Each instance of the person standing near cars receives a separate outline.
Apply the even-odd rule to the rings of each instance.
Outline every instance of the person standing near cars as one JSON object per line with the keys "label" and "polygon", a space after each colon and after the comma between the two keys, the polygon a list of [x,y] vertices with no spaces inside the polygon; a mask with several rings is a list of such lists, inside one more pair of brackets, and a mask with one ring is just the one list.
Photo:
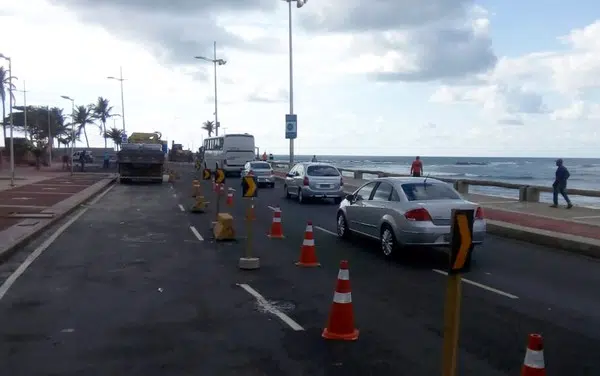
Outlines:
{"label": "person standing near cars", "polygon": [[86,159],[85,161],[86,156],[86,152],[84,149],[80,154],[79,159],[81,166],[81,172],[84,172],[85,170],[85,165]]}
{"label": "person standing near cars", "polygon": [[419,156],[417,156],[414,161],[413,161],[411,166],[410,173],[413,177],[418,177],[422,176],[423,170],[423,166],[422,161],[421,161]]}
{"label": "person standing near cars", "polygon": [[567,181],[570,176],[568,169],[564,165],[562,159],[557,159],[556,164],[557,168],[555,174],[555,180],[553,184],[553,204],[550,206],[557,209],[558,205],[558,194],[560,193],[563,197],[567,203],[567,209],[573,208],[573,206],[568,196],[566,191],[567,185]]}

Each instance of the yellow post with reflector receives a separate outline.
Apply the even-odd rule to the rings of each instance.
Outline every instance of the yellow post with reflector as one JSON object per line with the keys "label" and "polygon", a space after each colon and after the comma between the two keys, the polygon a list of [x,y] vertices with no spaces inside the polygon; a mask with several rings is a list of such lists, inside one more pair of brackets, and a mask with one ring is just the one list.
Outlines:
{"label": "yellow post with reflector", "polygon": [[257,195],[257,188],[258,186],[256,176],[251,173],[243,177],[242,182],[242,198],[250,198],[246,214],[247,235],[245,255],[239,258],[239,268],[245,270],[254,270],[260,268],[260,261],[258,257],[252,257],[252,240],[253,238],[252,223],[255,219],[254,206],[254,199]]}
{"label": "yellow post with reflector", "polygon": [[470,267],[473,245],[472,241],[474,214],[474,210],[460,210],[456,209],[452,211],[451,234],[449,263],[444,316],[444,326],[442,370],[442,376],[455,376],[457,367],[458,346],[460,323],[460,314],[462,295],[462,273],[467,272]]}

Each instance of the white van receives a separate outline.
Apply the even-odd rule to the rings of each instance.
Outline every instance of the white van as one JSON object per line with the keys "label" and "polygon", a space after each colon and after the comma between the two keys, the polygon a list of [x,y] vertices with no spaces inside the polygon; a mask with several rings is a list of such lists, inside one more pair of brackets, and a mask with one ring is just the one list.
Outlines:
{"label": "white van", "polygon": [[254,135],[247,134],[229,134],[222,136],[208,138],[204,140],[203,149],[203,161],[210,170],[215,170],[217,165],[228,173],[235,173],[240,174],[243,169],[246,162],[255,160],[255,142]]}

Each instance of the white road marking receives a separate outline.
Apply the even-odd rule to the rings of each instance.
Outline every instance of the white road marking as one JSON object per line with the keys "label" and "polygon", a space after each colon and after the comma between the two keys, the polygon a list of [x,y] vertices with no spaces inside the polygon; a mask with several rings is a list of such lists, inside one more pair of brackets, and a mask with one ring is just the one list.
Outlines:
{"label": "white road marking", "polygon": [[272,206],[267,206],[270,210],[274,211],[276,208]]}
{"label": "white road marking", "polygon": [[271,304],[257,291],[247,284],[237,284],[255,298],[262,309],[276,316],[280,319],[291,328],[296,331],[303,331],[304,328],[284,313],[279,310]]}
{"label": "white road marking", "polygon": [[115,185],[111,185],[110,187],[101,193],[87,205],[60,227],[47,239],[34,250],[23,262],[5,281],[0,287],[0,300],[4,297],[9,290],[16,281],[39,256],[63,233],[88,210],[90,206],[94,205],[112,189]]}
{"label": "white road marking", "polygon": [[600,216],[581,216],[577,217],[573,217],[570,219],[591,219],[600,218]]}
{"label": "white road marking", "polygon": [[190,226],[190,229],[195,236],[199,241],[204,241],[204,239],[194,226]]}
{"label": "white road marking", "polygon": [[173,194],[173,197],[176,198],[177,198],[177,194]]}
{"label": "white road marking", "polygon": [[[474,281],[464,278],[462,278],[462,281],[466,283],[483,289],[509,298],[512,299],[518,299],[519,297],[515,295],[499,290],[494,288]],[[449,274],[445,271],[444,271],[436,269],[432,269],[433,272],[447,276]]]}
{"label": "white road marking", "polygon": [[181,211],[184,212],[185,212],[185,209],[182,204],[180,204],[178,205]]}
{"label": "white road marking", "polygon": [[337,237],[338,235],[338,234],[334,232],[318,226],[313,226],[314,229],[319,230],[321,231]]}

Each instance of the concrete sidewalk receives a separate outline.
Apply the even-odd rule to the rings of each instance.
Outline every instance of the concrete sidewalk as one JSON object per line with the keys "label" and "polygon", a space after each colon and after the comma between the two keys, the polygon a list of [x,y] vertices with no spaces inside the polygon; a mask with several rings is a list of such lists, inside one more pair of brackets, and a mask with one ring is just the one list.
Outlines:
{"label": "concrete sidewalk", "polygon": [[[550,208],[547,203],[521,202],[515,199],[477,194],[466,194],[464,198],[480,204],[484,208],[485,216],[488,221],[488,232],[533,243],[583,254],[588,256],[600,258],[600,210],[576,206],[569,210],[563,208]],[[345,186],[348,192],[353,191],[367,181],[344,176]],[[275,170],[275,174],[280,178],[284,178],[286,171]]]}

